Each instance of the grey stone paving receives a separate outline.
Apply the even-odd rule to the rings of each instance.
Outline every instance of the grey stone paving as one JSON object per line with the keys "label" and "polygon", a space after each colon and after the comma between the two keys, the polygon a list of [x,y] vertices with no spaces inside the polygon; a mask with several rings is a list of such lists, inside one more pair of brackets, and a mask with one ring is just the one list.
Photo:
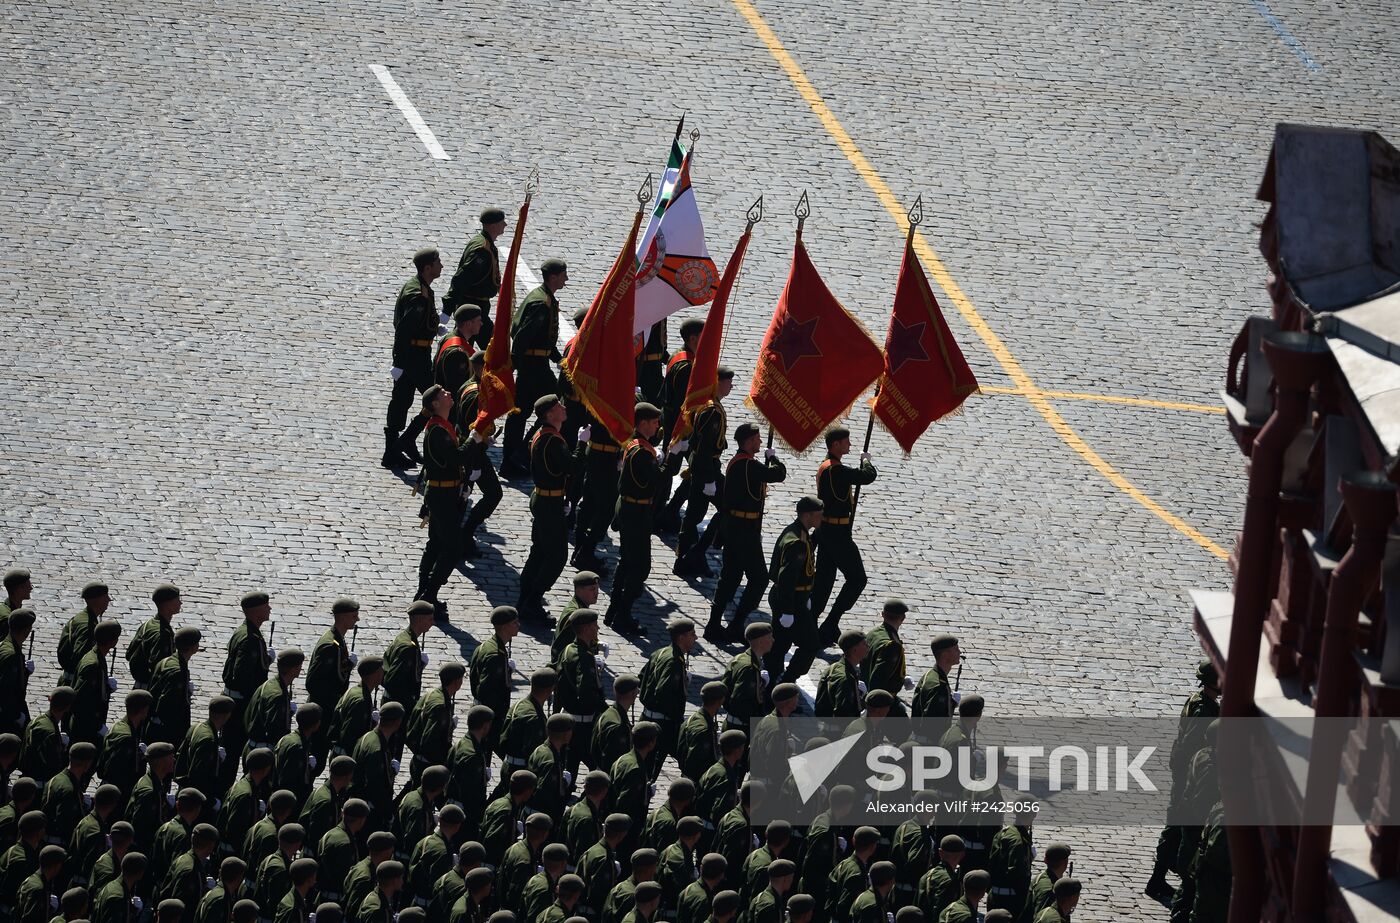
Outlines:
{"label": "grey stone paving", "polygon": [[[114,614],[134,630],[153,584],[170,578],[184,589],[185,618],[209,631],[198,697],[211,695],[240,592],[258,585],[272,592],[278,644],[313,642],[331,598],[349,592],[365,604],[361,649],[381,649],[398,628],[423,539],[406,486],[376,466],[388,377],[389,308],[416,246],[436,242],[454,260],[485,202],[513,208],[528,165],[544,172],[524,251],[535,262],[559,254],[572,265],[565,309],[586,305],[621,241],[640,175],[659,166],[678,109],[702,132],[695,177],[715,256],[723,261],[759,191],[769,206],[742,275],[726,358],[747,377],[792,252],[791,208],[802,188],[813,192],[808,247],[833,288],[882,339],[902,237],[734,6],[723,0],[667,5],[591,2],[461,6],[428,2],[106,4],[10,4],[0,58],[6,78],[0,329],[11,358],[5,385],[3,559],[35,570],[41,650],[50,650],[84,580],[101,575],[114,585]],[[1210,403],[1240,321],[1265,306],[1253,194],[1277,119],[1390,127],[1400,110],[1392,79],[1397,11],[1382,4],[1272,4],[1324,68],[1307,72],[1250,4],[834,3],[762,4],[762,13],[897,196],[926,195],[930,239],[963,289],[1041,387]],[[872,580],[861,612],[890,592],[914,601],[911,638],[953,629],[971,658],[963,681],[1001,709],[1159,714],[1177,707],[1196,653],[1186,588],[1229,586],[1225,565],[1156,519],[1086,466],[1020,397],[984,396],[932,431],[908,460],[878,431],[872,448],[882,477],[864,497],[859,530]],[[1103,457],[1170,510],[1228,548],[1241,513],[1243,470],[1219,416],[1060,401],[1056,408]],[[529,535],[523,493],[508,489],[481,562],[447,588],[454,626],[428,643],[434,658],[467,655],[485,629],[489,605],[511,601]],[[1076,844],[1085,920],[1158,920],[1166,913],[1140,896],[1155,830],[1053,831]],[[388,63],[453,160],[432,161],[366,66]],[[669,575],[661,552],[652,582],[659,610],[704,616],[703,594]],[[943,307],[983,384],[1012,384],[946,299]],[[804,458],[772,499],[773,530],[810,481],[817,459]],[[639,668],[644,651],[613,636],[612,668]],[[527,672],[547,649],[526,641],[515,654]],[[720,672],[713,653],[696,660],[700,679]],[[929,661],[912,643],[911,673]],[[46,663],[33,687],[54,682]]]}

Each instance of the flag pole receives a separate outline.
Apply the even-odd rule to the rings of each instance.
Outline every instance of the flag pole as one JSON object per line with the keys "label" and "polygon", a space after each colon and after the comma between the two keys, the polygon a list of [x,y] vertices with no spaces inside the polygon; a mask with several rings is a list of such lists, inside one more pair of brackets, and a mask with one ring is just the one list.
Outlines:
{"label": "flag pole", "polygon": [[[912,242],[915,232],[923,220],[922,197],[920,193],[907,213],[908,227],[906,239],[906,246]],[[869,451],[873,435],[874,415],[873,405],[870,409],[862,451],[862,455]],[[852,514],[853,518],[859,499],[861,485],[855,484],[852,499]],[[877,381],[875,392],[877,398],[879,393],[879,385]],[[892,305],[891,314],[891,322],[893,319],[894,307]]]}
{"label": "flag pole", "polygon": [[[804,189],[794,210],[794,214],[797,219],[796,241],[800,243],[805,220],[810,214],[810,204],[807,191]],[[766,448],[771,449],[774,443],[774,430],[770,424]]]}

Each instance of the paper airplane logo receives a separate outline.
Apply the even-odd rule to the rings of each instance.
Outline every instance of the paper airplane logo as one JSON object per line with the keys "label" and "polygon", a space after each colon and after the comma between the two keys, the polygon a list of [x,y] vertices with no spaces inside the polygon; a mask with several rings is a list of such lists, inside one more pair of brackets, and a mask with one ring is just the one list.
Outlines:
{"label": "paper airplane logo", "polygon": [[789,758],[789,768],[803,802],[807,801],[818,791],[829,776],[858,742],[862,739],[862,735],[856,734]]}

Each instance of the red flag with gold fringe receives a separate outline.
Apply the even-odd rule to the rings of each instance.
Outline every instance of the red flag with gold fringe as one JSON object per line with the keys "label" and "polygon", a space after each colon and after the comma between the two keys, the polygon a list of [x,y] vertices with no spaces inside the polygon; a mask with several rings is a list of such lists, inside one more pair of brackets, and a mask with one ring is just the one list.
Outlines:
{"label": "red flag with gold fringe", "polygon": [[751,236],[751,224],[738,242],[727,264],[717,292],[710,308],[693,358],[682,410],[682,422],[677,433],[672,435],[671,439],[684,438],[690,433],[692,415],[707,404],[716,394],[718,382],[718,369],[728,302]]}
{"label": "red flag with gold fringe", "polygon": [[768,420],[780,438],[797,452],[803,452],[826,427],[841,417],[880,374],[883,364],[879,348],[863,327],[828,289],[809,257],[799,233],[789,276],[762,344],[748,402]]}
{"label": "red flag with gold fringe", "polygon": [[912,237],[906,243],[885,350],[884,366],[872,412],[908,454],[914,443],[934,421],[957,411],[968,396],[979,391],[979,385],[946,322],[913,247]]}
{"label": "red flag with gold fringe", "polygon": [[510,348],[510,331],[515,293],[515,276],[530,200],[528,193],[519,211],[506,264],[502,273],[495,314],[493,332],[486,348],[478,391],[478,413],[472,429],[483,437],[488,435],[496,419],[515,410],[515,386]]}

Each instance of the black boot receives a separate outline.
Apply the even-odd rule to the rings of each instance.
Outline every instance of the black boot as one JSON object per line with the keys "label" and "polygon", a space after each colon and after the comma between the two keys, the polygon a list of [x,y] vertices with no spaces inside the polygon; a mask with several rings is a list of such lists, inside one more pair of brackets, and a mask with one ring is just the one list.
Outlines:
{"label": "black boot", "polygon": [[382,467],[392,470],[401,470],[413,467],[414,463],[397,448],[398,435],[394,429],[387,427],[384,429],[385,441],[385,447],[381,462]]}
{"label": "black boot", "polygon": [[411,465],[416,466],[422,464],[422,458],[417,447],[417,440],[426,425],[426,417],[420,414],[411,419],[408,426],[398,440],[397,447],[409,460]]}
{"label": "black boot", "polygon": [[704,629],[702,637],[706,640],[718,646],[722,646],[728,641],[721,615],[712,613],[709,620]]}

